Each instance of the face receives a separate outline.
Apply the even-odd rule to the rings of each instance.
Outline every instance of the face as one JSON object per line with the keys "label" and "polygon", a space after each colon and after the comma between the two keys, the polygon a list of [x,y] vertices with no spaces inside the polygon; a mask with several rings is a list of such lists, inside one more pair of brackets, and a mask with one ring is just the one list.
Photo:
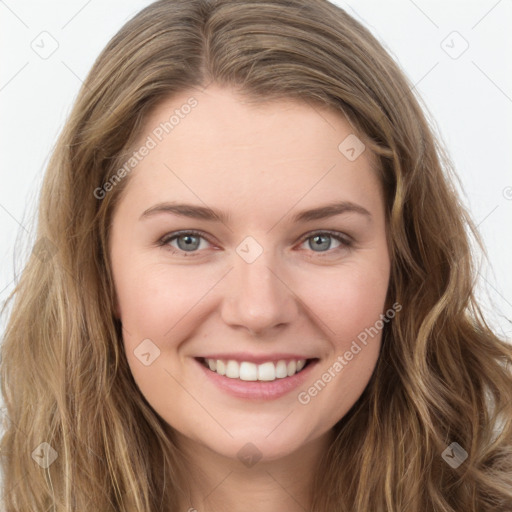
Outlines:
{"label": "face", "polygon": [[[234,460],[252,449],[265,461],[283,457],[325,437],[363,393],[378,359],[390,265],[387,245],[383,196],[373,159],[340,113],[291,100],[281,100],[261,106],[250,105],[232,91],[211,85],[203,92],[192,90],[160,104],[148,119],[138,145],[140,160],[127,177],[129,181],[113,217],[110,252],[117,298],[116,312],[123,325],[123,340],[130,369],[140,390],[155,411],[186,441]],[[168,119],[177,112],[171,128]]]}

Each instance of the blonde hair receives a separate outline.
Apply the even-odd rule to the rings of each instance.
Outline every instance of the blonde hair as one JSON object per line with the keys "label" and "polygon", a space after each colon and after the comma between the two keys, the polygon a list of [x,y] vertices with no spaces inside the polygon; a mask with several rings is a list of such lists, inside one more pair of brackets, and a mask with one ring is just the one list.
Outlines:
{"label": "blonde hair", "polygon": [[[512,510],[512,348],[487,326],[474,296],[476,270],[470,247],[469,233],[479,242],[477,231],[458,197],[450,175],[453,166],[432,131],[407,78],[371,33],[342,9],[326,1],[296,0],[160,0],[143,9],[113,37],[90,70],[49,162],[40,197],[36,246],[8,302],[15,298],[2,347],[1,385],[9,422],[1,443],[4,478],[4,508],[7,512],[84,510],[140,512],[178,509],[183,464],[172,431],[145,400],[134,381],[123,350],[121,325],[114,317],[115,294],[108,252],[109,228],[114,208],[129,179],[124,179],[99,201],[93,193],[121,168],[151,109],[176,93],[201,88],[212,82],[235,89],[256,104],[286,98],[331,108],[343,115],[378,158],[385,197],[392,266],[387,304],[400,303],[404,308],[384,329],[380,358],[366,389],[348,413],[335,425],[336,437],[316,475],[311,510],[318,512],[348,511],[473,512]],[[456,469],[447,464],[440,454],[454,441],[468,452],[468,458]],[[59,455],[47,468],[36,464],[30,454],[45,441]]]}

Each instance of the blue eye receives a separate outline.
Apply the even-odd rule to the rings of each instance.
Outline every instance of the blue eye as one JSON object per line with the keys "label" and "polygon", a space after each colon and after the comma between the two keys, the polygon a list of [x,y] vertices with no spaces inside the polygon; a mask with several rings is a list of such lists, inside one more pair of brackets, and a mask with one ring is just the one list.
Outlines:
{"label": "blue eye", "polygon": [[[194,231],[181,231],[183,232],[171,233],[163,237],[159,242],[159,245],[164,246],[170,247],[172,249],[178,249],[178,251],[172,251],[178,253],[178,252],[191,253],[197,251],[199,248],[201,239],[207,241],[205,237],[200,232]],[[170,243],[174,241],[176,240],[179,247],[171,246]]]}
{"label": "blue eye", "polygon": [[[330,252],[349,247],[352,245],[352,240],[347,237],[347,236],[340,233],[334,232],[323,231],[314,233],[305,238],[303,243],[309,241],[309,248],[313,249],[314,248],[320,249],[320,251],[313,250],[313,252]],[[340,244],[334,248],[331,247],[331,239],[335,239]],[[332,251],[328,250],[332,249]]]}
{"label": "blue eye", "polygon": [[[170,233],[161,238],[157,243],[158,246],[170,249],[173,254],[177,254],[185,256],[195,256],[202,249],[207,247],[201,247],[201,241],[209,242],[202,232],[192,230],[190,231],[183,231]],[[312,252],[332,254],[339,250],[350,248],[352,245],[352,239],[343,233],[326,231],[319,231],[302,238],[301,245],[305,244],[306,242],[310,241],[308,245]],[[339,246],[332,248],[332,239],[336,240]],[[176,241],[177,245],[170,245]]]}

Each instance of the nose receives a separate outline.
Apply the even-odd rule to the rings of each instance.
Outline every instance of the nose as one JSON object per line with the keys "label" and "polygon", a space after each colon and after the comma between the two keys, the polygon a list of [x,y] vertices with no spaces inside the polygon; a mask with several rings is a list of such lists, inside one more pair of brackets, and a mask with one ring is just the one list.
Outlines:
{"label": "nose", "polygon": [[221,315],[224,322],[234,328],[247,330],[253,335],[261,335],[271,331],[278,327],[283,328],[294,321],[300,312],[297,297],[287,282],[286,277],[277,265],[270,251],[264,251],[254,262],[248,263],[241,258],[236,258],[234,268],[229,274],[226,286],[226,295],[223,301]]}

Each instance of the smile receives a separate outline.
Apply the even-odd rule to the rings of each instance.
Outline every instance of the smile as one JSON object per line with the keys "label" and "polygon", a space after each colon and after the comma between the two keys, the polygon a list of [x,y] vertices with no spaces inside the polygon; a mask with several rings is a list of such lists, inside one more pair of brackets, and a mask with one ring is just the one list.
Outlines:
{"label": "smile", "polygon": [[279,354],[224,354],[209,354],[210,357],[194,357],[193,359],[197,368],[203,375],[209,383],[222,392],[238,399],[262,401],[274,400],[287,395],[299,387],[306,385],[306,381],[311,378],[311,374],[320,361],[320,358],[307,358],[303,355]]}
{"label": "smile", "polygon": [[270,361],[259,364],[247,361],[224,360],[218,359],[199,358],[200,362],[211,371],[231,379],[238,379],[244,381],[272,381],[292,376],[302,371],[310,360],[302,359],[294,360],[296,359],[288,360]]}

